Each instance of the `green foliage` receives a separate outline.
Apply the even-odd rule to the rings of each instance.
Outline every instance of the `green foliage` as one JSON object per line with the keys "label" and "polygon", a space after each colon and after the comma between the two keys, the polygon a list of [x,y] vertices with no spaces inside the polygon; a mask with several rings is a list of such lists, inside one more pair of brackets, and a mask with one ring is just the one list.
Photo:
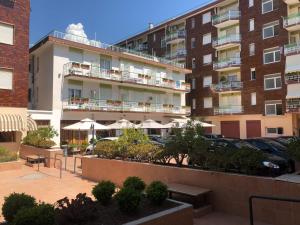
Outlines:
{"label": "green foliage", "polygon": [[299,162],[300,162],[300,140],[298,139],[296,140],[291,140],[293,141],[289,142],[288,147],[288,153],[290,156],[290,157]]}
{"label": "green foliage", "polygon": [[102,141],[98,142],[95,148],[95,154],[97,154],[97,155],[105,158],[112,159],[116,157],[121,157],[121,152],[119,151],[117,143],[114,141]]}
{"label": "green foliage", "polygon": [[58,135],[57,131],[54,130],[53,127],[48,127],[44,128],[38,128],[38,130],[34,131],[28,132],[27,136],[23,139],[23,143],[27,145],[43,148],[50,148],[54,146],[55,144],[55,142],[51,140],[53,138]]}
{"label": "green foliage", "polygon": [[109,203],[112,198],[112,196],[115,192],[115,188],[116,188],[115,184],[110,181],[103,181],[94,186],[94,187],[92,191],[93,196],[98,200],[101,204],[106,205]]}
{"label": "green foliage", "polygon": [[18,156],[16,152],[9,151],[9,150],[3,147],[0,147],[0,163],[5,162],[16,161],[18,158]]}
{"label": "green foliage", "polygon": [[12,222],[14,219],[18,211],[23,208],[31,208],[35,206],[36,206],[36,201],[34,197],[27,195],[23,193],[21,194],[17,193],[13,193],[6,197],[4,199],[4,203],[2,207],[2,213],[4,217],[7,222]]}
{"label": "green foliage", "polygon": [[166,185],[159,181],[154,181],[147,187],[146,191],[147,197],[151,202],[152,204],[157,205],[161,205],[166,199],[168,195],[168,190]]}
{"label": "green foliage", "polygon": [[128,145],[127,150],[127,157],[140,161],[150,161],[150,160],[158,150],[159,146],[154,145],[150,143],[143,143],[139,144],[134,144]]}
{"label": "green foliage", "polygon": [[134,213],[138,208],[140,204],[141,200],[141,192],[134,190],[136,189],[128,188],[123,188],[117,193],[116,198],[120,210],[125,213]]}
{"label": "green foliage", "polygon": [[139,177],[131,176],[133,177],[129,177],[124,181],[123,186],[123,187],[127,189],[131,189],[135,190],[139,192],[143,192],[146,186],[145,182],[141,179]]}
{"label": "green foliage", "polygon": [[134,129],[130,128],[132,129],[124,129],[122,134],[117,141],[119,146],[122,147],[127,148],[128,145],[137,144],[144,144],[149,143],[149,139],[147,135],[143,133],[143,131],[142,130],[138,130]]}
{"label": "green foliage", "polygon": [[85,141],[84,140],[80,146],[80,150],[83,151],[85,151],[88,146],[89,146],[89,143]]}
{"label": "green foliage", "polygon": [[17,213],[13,221],[13,225],[54,225],[55,223],[55,215],[54,208],[52,205],[48,204],[42,204],[29,208],[23,208],[17,212]]}

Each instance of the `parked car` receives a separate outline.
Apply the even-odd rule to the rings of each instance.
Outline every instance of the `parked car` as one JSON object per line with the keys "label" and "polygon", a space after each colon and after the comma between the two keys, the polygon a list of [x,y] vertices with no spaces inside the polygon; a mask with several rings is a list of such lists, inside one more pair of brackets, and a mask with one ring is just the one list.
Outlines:
{"label": "parked car", "polygon": [[159,135],[148,135],[149,138],[151,143],[156,145],[165,146],[166,140],[164,139]]}
{"label": "parked car", "polygon": [[220,134],[204,134],[203,136],[209,139],[213,139],[224,138],[224,136]]}
{"label": "parked car", "polygon": [[[289,165],[289,161],[286,159],[282,157],[272,154],[268,152],[264,151],[265,155],[267,156],[267,160],[262,162],[263,169],[264,170],[260,172],[265,175],[279,175],[288,172]],[[227,148],[233,150],[238,150],[244,148],[254,149],[252,150],[254,151],[260,151],[262,150],[258,148],[254,145],[253,145],[249,142],[242,140],[238,139],[234,139],[223,138],[219,139],[212,140],[212,144],[211,149],[214,150],[220,148]]]}
{"label": "parked car", "polygon": [[295,162],[289,156],[286,151],[287,150],[286,146],[283,145],[276,141],[269,138],[254,138],[252,139],[246,139],[245,141],[256,147],[266,153],[274,155],[282,158],[288,161],[289,166],[288,167],[288,172],[290,173],[295,172]]}
{"label": "parked car", "polygon": [[282,137],[278,137],[271,139],[278,142],[283,145],[287,147],[290,142],[295,140],[299,140],[299,137],[293,136],[280,136]]}
{"label": "parked car", "polygon": [[[118,137],[105,137],[107,138],[102,138],[97,141],[97,143],[101,141],[113,141],[118,140]],[[86,154],[88,155],[92,153],[93,151],[93,144],[89,144],[91,145],[87,146],[85,153]],[[96,144],[95,145],[96,147]]]}

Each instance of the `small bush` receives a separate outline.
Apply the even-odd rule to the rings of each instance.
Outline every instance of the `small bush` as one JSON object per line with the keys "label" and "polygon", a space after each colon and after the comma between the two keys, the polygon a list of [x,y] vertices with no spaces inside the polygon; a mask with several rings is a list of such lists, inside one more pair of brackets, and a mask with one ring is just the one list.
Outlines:
{"label": "small bush", "polygon": [[51,140],[42,140],[40,141],[39,141],[37,145],[38,145],[37,147],[45,149],[49,149],[57,144],[53,141]]}
{"label": "small bush", "polygon": [[120,210],[125,213],[131,213],[135,212],[138,208],[140,204],[141,200],[141,193],[131,188],[123,188],[117,193],[116,198]]}
{"label": "small bush", "polygon": [[166,185],[159,181],[154,181],[147,187],[146,191],[147,197],[151,202],[152,204],[157,205],[161,205],[166,199],[168,195],[168,190]]}
{"label": "small bush", "polygon": [[9,151],[8,149],[1,147],[0,148],[0,163],[4,162],[8,162],[17,160],[18,158],[18,156],[16,152]]}
{"label": "small bush", "polygon": [[23,139],[23,144],[43,148],[48,148],[46,149],[53,147],[56,143],[51,140],[53,138],[58,135],[57,131],[54,130],[53,127],[46,127],[44,128],[38,128],[38,130],[34,131],[28,132],[27,136]]}
{"label": "small bush", "polygon": [[292,140],[288,145],[288,153],[292,159],[296,160],[296,161],[300,162],[300,141],[299,139],[297,140]]}
{"label": "small bush", "polygon": [[128,188],[141,192],[143,192],[146,186],[143,180],[142,180],[138,177],[136,177],[132,176],[134,177],[129,177],[124,181],[123,186],[124,188]]}
{"label": "small bush", "polygon": [[54,225],[55,223],[55,215],[54,208],[52,205],[46,204],[41,204],[31,208],[23,208],[17,212],[17,213],[13,221],[13,225]]}
{"label": "small bush", "polygon": [[109,203],[115,191],[115,184],[109,181],[102,181],[95,186],[92,191],[93,196],[102,204],[105,205]]}
{"label": "small bush", "polygon": [[12,222],[16,215],[19,210],[23,208],[31,208],[35,206],[36,206],[36,201],[34,197],[27,195],[23,193],[21,194],[17,193],[13,193],[7,197],[5,197],[3,206],[2,207],[2,213],[4,217],[7,222]]}
{"label": "small bush", "polygon": [[121,153],[119,152],[118,147],[116,143],[117,142],[111,141],[101,141],[99,142],[98,142],[95,148],[95,154],[96,154],[100,157],[109,158],[107,159],[112,159],[116,157],[121,157]]}

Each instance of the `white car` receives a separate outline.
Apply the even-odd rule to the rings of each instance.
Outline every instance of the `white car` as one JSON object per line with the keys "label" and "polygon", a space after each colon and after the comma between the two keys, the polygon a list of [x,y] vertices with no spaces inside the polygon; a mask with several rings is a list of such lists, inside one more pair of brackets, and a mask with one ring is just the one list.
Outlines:
{"label": "white car", "polygon": [[[103,138],[97,141],[97,142],[102,141],[113,141],[118,140],[119,137],[105,137],[107,138]],[[93,144],[89,144],[91,145],[87,146],[86,150],[86,154],[91,154],[93,150]],[[96,144],[95,145],[96,147]]]}

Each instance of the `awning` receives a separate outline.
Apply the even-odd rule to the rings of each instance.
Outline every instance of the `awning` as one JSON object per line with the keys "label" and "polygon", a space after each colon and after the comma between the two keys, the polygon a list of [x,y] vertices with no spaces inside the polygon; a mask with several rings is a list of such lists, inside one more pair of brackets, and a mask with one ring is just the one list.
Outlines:
{"label": "awning", "polygon": [[300,83],[296,83],[298,84],[291,84],[287,85],[287,97],[286,97],[287,99],[300,98]]}
{"label": "awning", "polygon": [[38,129],[36,122],[29,116],[27,118],[27,131],[33,131]]}
{"label": "awning", "polygon": [[17,114],[0,114],[0,132],[18,131],[24,131],[26,130],[26,126],[25,122],[21,116]]}
{"label": "awning", "polygon": [[287,56],[286,59],[286,66],[285,73],[289,73],[296,72],[300,71],[299,56],[300,55],[294,55],[290,56]]}

